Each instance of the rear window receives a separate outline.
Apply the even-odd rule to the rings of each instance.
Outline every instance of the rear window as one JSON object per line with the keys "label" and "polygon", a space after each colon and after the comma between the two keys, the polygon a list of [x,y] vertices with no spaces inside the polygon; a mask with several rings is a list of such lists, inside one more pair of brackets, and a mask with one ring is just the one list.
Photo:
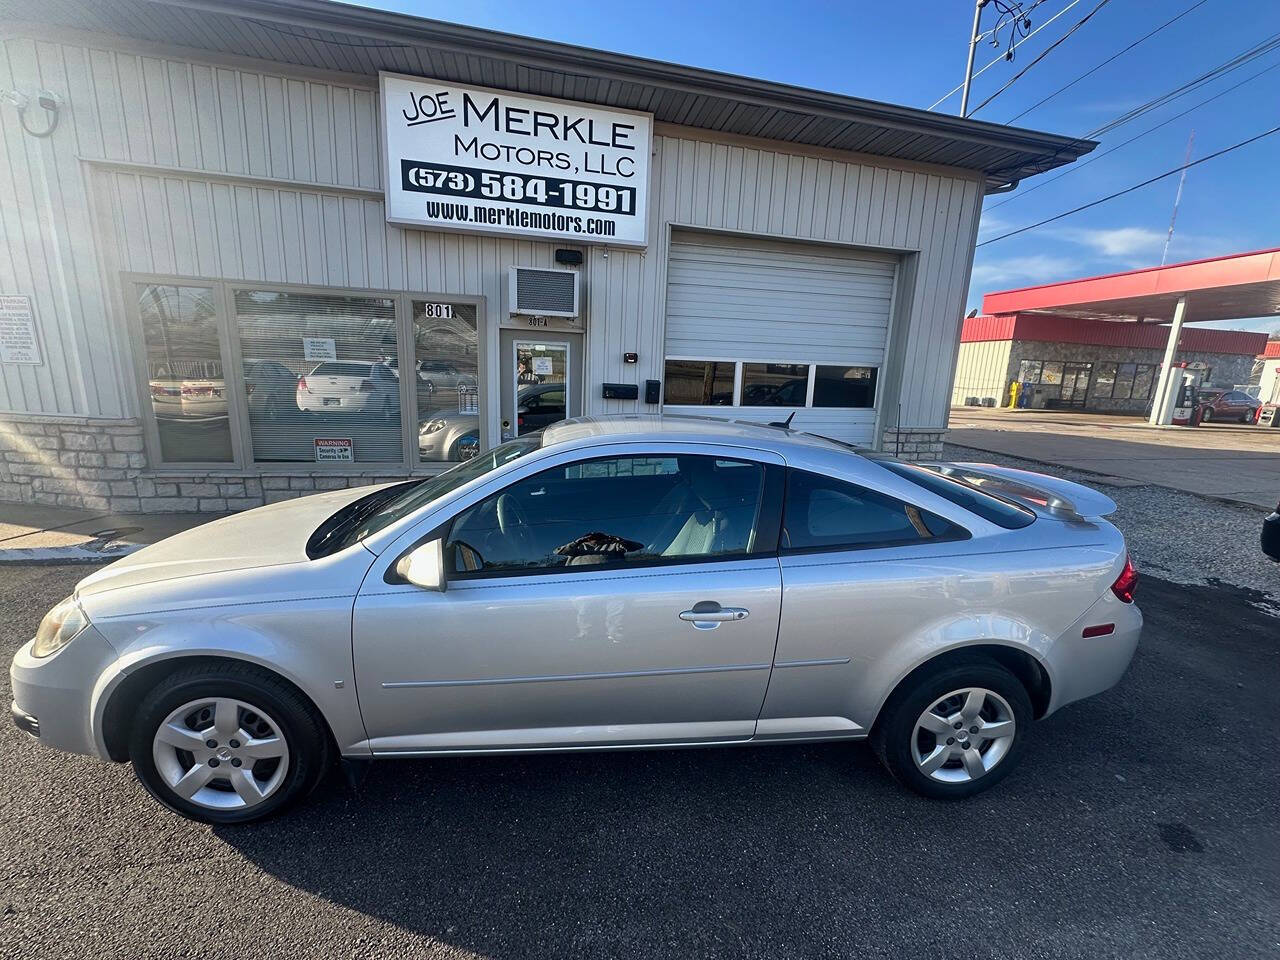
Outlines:
{"label": "rear window", "polygon": [[990,522],[1007,529],[1018,529],[1033,523],[1036,515],[1029,509],[982,491],[971,485],[953,477],[946,476],[926,467],[889,458],[872,457],[881,466],[906,479]]}
{"label": "rear window", "polygon": [[312,371],[312,376],[335,376],[358,377],[370,377],[372,364],[366,363],[340,362],[323,362]]}

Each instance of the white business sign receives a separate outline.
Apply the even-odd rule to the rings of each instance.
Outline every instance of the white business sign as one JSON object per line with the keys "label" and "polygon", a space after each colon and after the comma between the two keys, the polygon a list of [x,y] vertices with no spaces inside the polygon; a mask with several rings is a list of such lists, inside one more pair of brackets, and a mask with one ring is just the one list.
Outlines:
{"label": "white business sign", "polygon": [[304,359],[310,361],[317,361],[336,360],[336,346],[334,338],[303,337]]}
{"label": "white business sign", "polygon": [[439,229],[568,240],[578,243],[645,245],[653,115],[394,74],[381,73],[381,103],[386,163],[386,209],[388,222]]}
{"label": "white business sign", "polygon": [[0,362],[37,365],[42,364],[31,299],[26,296],[12,295],[0,295]]}

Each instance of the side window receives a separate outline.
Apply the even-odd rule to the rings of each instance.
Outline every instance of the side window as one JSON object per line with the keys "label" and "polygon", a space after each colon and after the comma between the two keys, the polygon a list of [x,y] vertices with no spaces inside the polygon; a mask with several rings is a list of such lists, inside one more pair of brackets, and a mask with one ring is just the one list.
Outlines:
{"label": "side window", "polygon": [[798,470],[790,470],[788,476],[781,546],[785,550],[859,548],[900,545],[940,539],[953,539],[965,536],[965,532],[945,519],[894,498],[841,481]]}
{"label": "side window", "polygon": [[463,512],[453,522],[446,543],[446,563],[455,576],[552,571],[576,567],[624,566],[743,556],[755,549],[766,470],[758,463],[701,456],[669,455],[593,459],[550,469],[512,485]]}

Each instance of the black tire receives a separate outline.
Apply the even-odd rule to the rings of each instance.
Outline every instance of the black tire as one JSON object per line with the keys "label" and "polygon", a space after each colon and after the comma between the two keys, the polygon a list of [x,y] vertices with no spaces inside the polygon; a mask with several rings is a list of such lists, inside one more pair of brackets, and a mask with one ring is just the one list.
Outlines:
{"label": "black tire", "polygon": [[[913,791],[934,799],[960,800],[989,789],[1010,773],[1020,759],[1028,728],[1033,718],[1033,709],[1027,692],[1020,680],[1000,664],[983,656],[965,660],[952,660],[926,667],[899,686],[883,707],[871,734],[871,744],[876,754],[895,779]],[[966,687],[980,687],[998,694],[1010,706],[1016,726],[1012,744],[1002,758],[984,775],[966,782],[948,783],[933,779],[918,768],[912,754],[916,723],[924,712],[948,693]]]}
{"label": "black tire", "polygon": [[[314,707],[293,686],[267,672],[247,664],[205,664],[178,670],[166,677],[144,697],[134,717],[129,743],[129,753],[137,779],[163,805],[189,819],[212,824],[233,824],[260,820],[282,811],[312,792],[331,765],[333,753],[328,729]],[[176,794],[156,768],[152,747],[156,728],[181,705],[207,697],[228,697],[256,705],[275,721],[289,748],[286,774],[276,791],[256,805],[243,809],[215,809],[192,802]]]}
{"label": "black tire", "polygon": [[1211,422],[1213,415],[1212,408],[1205,407],[1201,413],[1201,422],[1206,423]]}

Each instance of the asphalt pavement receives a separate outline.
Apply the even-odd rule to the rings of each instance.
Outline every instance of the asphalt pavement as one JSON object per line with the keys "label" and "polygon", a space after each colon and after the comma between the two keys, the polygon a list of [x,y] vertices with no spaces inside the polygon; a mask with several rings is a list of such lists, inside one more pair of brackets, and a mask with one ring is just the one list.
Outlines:
{"label": "asphalt pavement", "polygon": [[[927,801],[896,787],[864,746],[847,744],[386,762],[373,767],[355,789],[337,775],[297,811],[260,825],[216,829],[187,822],[152,803],[126,767],[49,752],[6,723],[0,730],[0,957],[278,958],[295,956],[552,958],[612,957],[1273,958],[1280,953],[1280,730],[1274,719],[1280,682],[1280,630],[1239,588],[1172,585],[1148,577],[1138,594],[1148,625],[1133,667],[1117,689],[1069,707],[1035,727],[1020,769],[992,791],[959,805]],[[7,658],[86,567],[6,567],[0,594],[0,654]]]}

